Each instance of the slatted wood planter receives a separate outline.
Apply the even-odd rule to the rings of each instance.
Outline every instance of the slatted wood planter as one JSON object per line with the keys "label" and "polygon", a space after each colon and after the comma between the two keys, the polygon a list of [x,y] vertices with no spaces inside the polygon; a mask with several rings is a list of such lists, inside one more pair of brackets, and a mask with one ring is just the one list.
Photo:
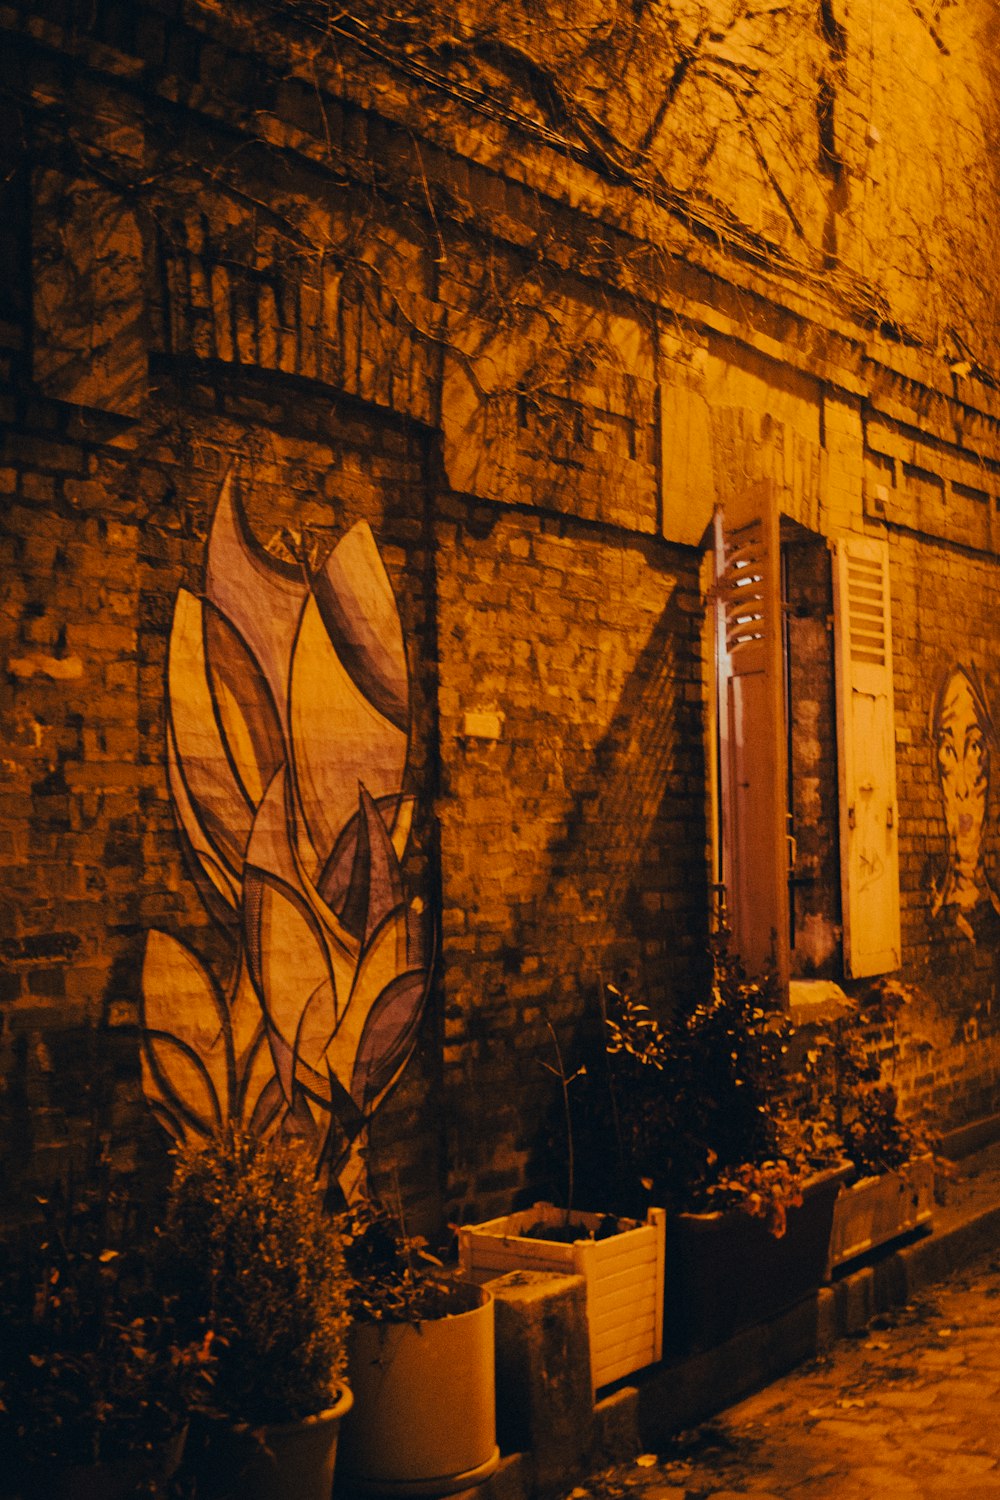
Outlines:
{"label": "slatted wood planter", "polygon": [[[522,1231],[539,1223],[562,1225],[565,1211],[543,1202],[531,1208],[458,1231],[461,1266],[472,1281],[479,1283],[518,1269],[581,1275],[585,1280],[589,1329],[592,1383],[595,1390],[661,1359],[663,1336],[665,1211],[651,1208],[646,1224],[622,1220],[630,1226],[604,1240],[583,1238],[567,1243],[525,1237]],[[601,1223],[601,1215],[573,1211],[572,1221],[593,1233]]]}
{"label": "slatted wood planter", "polygon": [[854,1258],[930,1223],[933,1215],[934,1187],[934,1168],[932,1156],[928,1155],[915,1159],[902,1168],[844,1186],[835,1202],[830,1247],[829,1268],[831,1272]]}

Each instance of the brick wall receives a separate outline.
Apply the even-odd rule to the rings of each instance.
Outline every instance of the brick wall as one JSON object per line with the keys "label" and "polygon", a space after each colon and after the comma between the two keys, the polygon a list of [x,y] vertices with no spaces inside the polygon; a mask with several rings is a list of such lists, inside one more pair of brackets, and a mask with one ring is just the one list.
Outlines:
{"label": "brick wall", "polygon": [[[210,921],[181,855],[164,770],[164,659],[177,588],[199,588],[208,521],[227,466],[237,461],[255,534],[267,546],[286,533],[327,544],[358,518],[370,521],[398,601],[410,668],[414,723],[406,779],[420,806],[406,877],[438,933],[433,983],[413,1058],[372,1129],[375,1182],[402,1192],[417,1229],[507,1206],[515,1194],[544,1184],[553,1099],[551,1022],[571,1068],[595,1019],[601,982],[626,976],[658,1010],[686,1001],[704,980],[710,796],[701,547],[714,503],[767,476],[783,510],[815,533],[794,560],[801,611],[790,623],[804,691],[791,742],[800,794],[815,771],[818,799],[795,807],[817,899],[803,913],[837,924],[834,769],[825,537],[846,528],[891,538],[905,979],[918,987],[898,1025],[902,1090],[951,1121],[991,1108],[1000,1047],[995,1021],[998,942],[970,938],[931,912],[948,833],[928,721],[935,683],[955,660],[974,664],[991,701],[1000,690],[995,613],[1000,416],[986,387],[948,375],[926,353],[890,344],[735,259],[722,277],[647,248],[661,221],[586,164],[492,122],[477,129],[404,94],[393,70],[342,68],[348,48],[307,66],[301,49],[279,57],[216,8],[95,5],[90,23],[55,1],[8,9],[0,298],[2,622],[0,692],[0,1194],[14,1205],[103,1142],[120,1167],[163,1159],[139,1078],[140,965],[151,927],[181,938],[220,974],[232,963],[233,935]],[[984,864],[995,887],[997,787],[990,788]],[[834,973],[830,954],[802,969]]]}
{"label": "brick wall", "polygon": [[[540,1122],[552,1103],[552,1042],[547,1026],[553,1024],[572,1072],[584,1031],[599,1015],[601,983],[628,976],[658,1008],[688,999],[702,968],[707,911],[699,601],[695,555],[580,522],[452,500],[442,507],[437,526],[445,1050],[451,1195],[458,1205],[502,1208],[526,1178],[537,1181],[547,1169],[536,1157]],[[466,733],[469,713],[497,713],[502,723],[496,740]]]}
{"label": "brick wall", "polygon": [[[17,1148],[4,1155],[5,1192],[46,1185],[83,1151],[91,1127],[110,1139],[121,1167],[157,1149],[138,1074],[141,967],[147,932],[154,926],[184,940],[222,981],[233,967],[233,935],[211,921],[183,860],[168,794],[165,761],[165,675],[167,646],[177,588],[201,589],[207,525],[226,467],[238,462],[254,532],[266,543],[286,528],[329,543],[361,517],[371,522],[394,587],[411,656],[413,733],[407,778],[421,806],[406,869],[415,892],[431,911],[437,879],[432,809],[434,696],[426,440],[418,428],[306,398],[300,390],[237,379],[192,385],[162,377],[158,405],[129,435],[127,452],[92,435],[81,441],[81,421],[67,408],[41,402],[5,445],[7,498],[2,520],[5,572],[2,795],[4,1136]],[[432,1015],[429,1037],[389,1113],[399,1126],[394,1161],[419,1213],[436,1217],[437,1126],[425,1102],[440,1068]]]}

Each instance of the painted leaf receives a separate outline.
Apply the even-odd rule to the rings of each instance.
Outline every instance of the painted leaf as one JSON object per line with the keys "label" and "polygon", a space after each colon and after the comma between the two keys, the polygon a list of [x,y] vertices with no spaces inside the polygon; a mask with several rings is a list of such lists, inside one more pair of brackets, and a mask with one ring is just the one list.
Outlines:
{"label": "painted leaf", "polygon": [[208,1069],[196,1050],[178,1037],[148,1028],[144,1032],[144,1059],[148,1064],[149,1074],[157,1086],[149,1101],[154,1104],[165,1102],[174,1117],[201,1136],[206,1138],[217,1132],[222,1122],[221,1104]]}
{"label": "painted leaf", "polygon": [[[352,931],[360,931],[361,921],[352,926],[345,917],[346,904],[357,852],[360,823],[360,813],[355,813],[339,836],[325,867],[316,882],[318,892],[325,903],[329,905]],[[407,846],[412,825],[415,801],[412,796],[399,794],[372,799],[382,821],[388,829],[397,860],[402,861]]]}
{"label": "painted leaf", "polygon": [[391,723],[406,736],[409,729],[409,690],[407,664],[402,629],[391,585],[369,525],[359,521],[343,536],[312,583],[322,620],[340,660],[363,696]]}
{"label": "painted leaf", "polygon": [[375,802],[362,785],[359,789],[359,809],[355,855],[350,882],[344,899],[343,918],[345,926],[359,934],[366,945],[370,941],[373,933],[390,911],[399,906],[403,899],[403,883],[398,859]]}
{"label": "painted leaf", "polygon": [[292,830],[294,811],[285,768],[280,768],[267,789],[257,812],[247,851],[247,865],[272,877],[302,900],[316,931],[325,945],[327,959],[334,978],[337,994],[347,995],[361,947],[322,899],[306,874]]}
{"label": "painted leaf", "polygon": [[292,662],[289,716],[296,792],[317,862],[308,874],[316,881],[340,834],[356,811],[359,784],[363,782],[375,799],[399,792],[406,764],[407,735],[382,714],[362,692],[346,670],[329,637],[314,599],[305,604]]}
{"label": "painted leaf", "polygon": [[[246,1099],[244,1118],[250,1133],[262,1139],[271,1134],[278,1126],[285,1108],[285,1100],[277,1077],[272,1066],[266,1080],[258,1091],[249,1090]],[[265,1045],[264,1052],[269,1051]]]}
{"label": "painted leaf", "polygon": [[208,601],[203,602],[204,646],[210,689],[228,758],[246,799],[256,808],[279,767],[285,763],[285,750],[281,729],[269,687],[254,657],[231,623]]}
{"label": "painted leaf", "polygon": [[151,1112],[169,1136],[180,1145],[189,1140],[189,1132],[186,1128],[181,1116],[172,1103],[173,1095],[169,1097],[159,1082],[148,1055],[144,1036],[140,1057],[143,1092]]}
{"label": "painted leaf", "polygon": [[332,1072],[348,1087],[353,1079],[360,1040],[372,1008],[387,986],[406,970],[406,907],[399,907],[387,916],[362,955],[348,1003],[341,1017],[327,1053],[328,1064]]}
{"label": "painted leaf", "polygon": [[300,568],[273,557],[259,545],[248,523],[232,469],[223,484],[211,526],[206,557],[205,594],[233,624],[246,643],[267,682],[282,726],[287,730],[288,675],[293,646],[308,588]]}
{"label": "painted leaf", "polygon": [[227,1000],[234,1061],[234,1071],[238,1080],[245,1072],[250,1054],[256,1046],[262,1033],[262,1015],[258,998],[249,973],[245,952],[241,946],[238,958],[238,967]]}
{"label": "painted leaf", "polygon": [[208,1125],[221,1119],[221,1102],[227,1099],[232,1065],[228,1015],[213,981],[194,953],[178,940],[154,929],[148,934],[142,972],[142,1023],[150,1050],[150,1062],[166,1095],[187,1117]]}
{"label": "painted leaf", "polygon": [[[176,751],[176,774],[183,778],[186,797],[194,811],[197,824],[233,879],[238,882],[254,813],[252,805],[236,775],[220,730],[217,711],[206,669],[203,605],[195,596],[181,588],[176,599],[168,656],[168,701],[173,744]],[[194,829],[188,828],[188,835],[194,843]]]}
{"label": "painted leaf", "polygon": [[423,1009],[428,976],[422,969],[400,974],[388,984],[369,1011],[360,1039],[350,1092],[361,1110],[370,1109],[376,1097],[386,1089],[408,1058],[413,1045]]}
{"label": "painted leaf", "polygon": [[215,852],[201,824],[180,771],[173,728],[168,719],[167,732],[167,763],[168,783],[179,829],[189,857],[211,894],[203,890],[207,905],[221,899],[226,906],[235,910],[238,905],[240,891],[239,882]]}
{"label": "painted leaf", "polygon": [[273,1055],[286,1097],[291,1104],[292,1061],[291,1052],[309,996],[321,991],[327,998],[331,1033],[336,1022],[336,992],[319,926],[301,894],[263,871],[247,866],[243,903],[243,926],[248,968],[267,1024],[290,1054],[285,1069],[278,1052]]}
{"label": "painted leaf", "polygon": [[329,1105],[330,1096],[325,1056],[335,1028],[334,999],[332,986],[328,980],[308,998],[302,1012],[294,1043],[294,1064],[296,1084],[305,1090],[314,1100]]}

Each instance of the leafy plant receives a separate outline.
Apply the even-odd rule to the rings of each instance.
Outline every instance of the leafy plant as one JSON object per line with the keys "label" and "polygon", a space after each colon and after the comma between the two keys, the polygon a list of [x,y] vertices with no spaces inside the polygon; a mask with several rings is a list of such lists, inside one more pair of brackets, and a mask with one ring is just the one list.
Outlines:
{"label": "leafy plant", "polygon": [[661,1025],[645,1006],[614,986],[608,986],[605,1035],[614,1131],[620,1168],[653,1198],[676,1210],[701,1212],[733,1206],[764,1220],[775,1235],[784,1234],[788,1208],[801,1202],[801,1186],[818,1161],[840,1155],[833,1133],[805,1130],[791,1105],[792,1080],[787,1059],[795,1032],[774,976],[748,979],[724,928],[711,941],[712,981],[707,998]]}
{"label": "leafy plant", "polygon": [[359,1199],[340,1216],[349,1286],[350,1310],[356,1320],[368,1322],[415,1322],[439,1318],[464,1309],[463,1287],[444,1276],[442,1262],[428,1252],[425,1239],[408,1235],[397,1217],[383,1206]]}
{"label": "leafy plant", "polygon": [[882,1075],[886,1053],[894,1064],[897,1052],[895,1021],[901,1007],[910,1001],[909,989],[888,978],[877,982],[828,1028],[818,1034],[813,1054],[814,1094],[817,1117],[843,1141],[844,1152],[860,1176],[875,1175],[904,1166],[910,1160],[933,1149],[932,1137],[921,1123],[901,1115],[896,1087]]}
{"label": "leafy plant", "polygon": [[152,1277],[152,1232],[141,1209],[124,1190],[91,1186],[38,1201],[43,1215],[18,1244],[7,1244],[0,1255],[0,1296],[5,1330],[0,1345],[0,1471],[29,1488],[52,1468],[147,1458],[152,1473],[163,1447],[186,1422],[189,1404],[211,1369],[211,1353],[204,1341],[182,1338],[172,1304]]}
{"label": "leafy plant", "polygon": [[890,1084],[877,1084],[868,1089],[858,1098],[855,1114],[845,1128],[844,1138],[847,1154],[860,1176],[875,1175],[898,1168],[928,1149],[923,1132],[909,1124],[899,1116],[896,1089]]}
{"label": "leafy plant", "polygon": [[758,1163],[747,1162],[728,1172],[723,1173],[709,1190],[714,1199],[724,1196],[730,1204],[763,1221],[770,1232],[778,1239],[786,1232],[788,1208],[802,1205],[802,1172],[786,1159],[779,1158]]}
{"label": "leafy plant", "polygon": [[185,1147],[178,1153],[161,1245],[194,1331],[210,1337],[217,1357],[211,1404],[218,1413],[256,1425],[292,1420],[318,1412],[333,1404],[345,1369],[348,1296],[341,1227],[323,1208],[308,1147],[293,1137],[278,1136],[262,1141],[235,1127],[201,1148]]}

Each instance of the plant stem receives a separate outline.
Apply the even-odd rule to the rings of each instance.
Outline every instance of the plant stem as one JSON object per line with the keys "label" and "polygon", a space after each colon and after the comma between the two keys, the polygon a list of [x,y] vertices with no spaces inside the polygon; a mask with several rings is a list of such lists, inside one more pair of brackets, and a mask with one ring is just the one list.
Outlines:
{"label": "plant stem", "polygon": [[567,1198],[564,1216],[564,1226],[568,1226],[572,1210],[575,1184],[575,1167],[573,1133],[568,1083],[557,1035],[551,1021],[547,1019],[546,1024],[552,1039],[557,1062],[557,1073],[562,1090],[567,1142]]}

